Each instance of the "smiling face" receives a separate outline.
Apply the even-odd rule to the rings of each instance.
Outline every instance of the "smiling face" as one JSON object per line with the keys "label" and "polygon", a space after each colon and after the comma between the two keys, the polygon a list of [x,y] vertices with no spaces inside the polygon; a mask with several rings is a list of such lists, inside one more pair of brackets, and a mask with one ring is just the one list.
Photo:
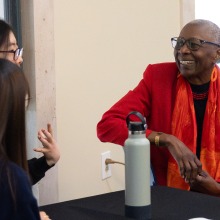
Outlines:
{"label": "smiling face", "polygon": [[[214,65],[220,55],[220,48],[214,45],[206,43],[202,44],[198,50],[194,51],[190,50],[185,43],[179,50],[174,49],[174,55],[176,63],[181,73],[190,83],[200,85],[209,82]],[[184,27],[180,33],[179,37],[183,38],[187,40],[191,38],[195,38],[212,42],[219,44],[217,36],[219,32],[217,27],[213,29],[213,26],[208,23],[197,22],[191,22]]]}

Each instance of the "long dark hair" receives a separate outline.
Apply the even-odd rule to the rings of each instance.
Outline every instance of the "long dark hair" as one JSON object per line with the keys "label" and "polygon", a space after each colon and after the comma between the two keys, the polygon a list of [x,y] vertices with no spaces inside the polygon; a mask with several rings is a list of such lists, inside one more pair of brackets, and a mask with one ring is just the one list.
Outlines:
{"label": "long dark hair", "polygon": [[13,199],[15,202],[16,192],[14,191],[13,182],[14,182],[13,177],[8,166],[8,162],[10,161],[15,163],[26,171],[28,172],[26,149],[25,122],[25,99],[29,97],[29,86],[22,69],[15,64],[5,59],[0,59],[0,158],[1,162],[0,173],[0,179],[2,172],[6,172]]}
{"label": "long dark hair", "polygon": [[4,49],[4,50],[8,48],[9,44],[9,36],[11,32],[15,35],[15,34],[12,27],[6,22],[4,20],[0,19],[0,48]]}

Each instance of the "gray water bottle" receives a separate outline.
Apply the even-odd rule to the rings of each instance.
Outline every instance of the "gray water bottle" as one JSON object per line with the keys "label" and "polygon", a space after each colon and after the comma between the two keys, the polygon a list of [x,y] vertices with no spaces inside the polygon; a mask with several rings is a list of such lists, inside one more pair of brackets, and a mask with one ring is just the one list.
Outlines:
{"label": "gray water bottle", "polygon": [[[129,133],[128,139],[126,140],[124,145],[125,157],[125,216],[127,217],[146,220],[151,219],[151,199],[150,176],[150,143],[146,136],[146,122],[144,118],[141,113],[135,111],[130,113],[129,113],[126,119],[127,124]],[[134,118],[140,118],[136,121],[131,121],[131,117]]]}

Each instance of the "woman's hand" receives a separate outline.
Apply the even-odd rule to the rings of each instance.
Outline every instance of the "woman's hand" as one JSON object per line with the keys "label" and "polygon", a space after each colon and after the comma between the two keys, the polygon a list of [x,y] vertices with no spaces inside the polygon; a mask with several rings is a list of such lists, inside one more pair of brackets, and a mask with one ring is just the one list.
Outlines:
{"label": "woman's hand", "polygon": [[[167,147],[169,151],[172,155],[176,161],[179,167],[180,172],[182,177],[184,178],[187,183],[191,182],[195,181],[194,180],[197,176],[202,170],[202,165],[200,161],[197,157],[184,143],[174,136],[172,135],[163,134],[160,136],[164,135],[164,142]],[[162,136],[161,139],[163,138]]]}
{"label": "woman's hand", "polygon": [[193,183],[190,183],[191,190],[194,191],[207,194],[216,196],[220,196],[220,184],[215,181],[207,172],[202,170],[199,175],[198,175]]}
{"label": "woman's hand", "polygon": [[[184,178],[187,183],[192,182],[202,170],[202,165],[201,163],[195,154],[181,141],[176,137],[168,134],[162,133],[159,140],[160,146],[166,146],[169,151],[177,163],[180,171],[181,176]],[[155,136],[159,133],[156,132],[152,132],[148,137],[151,143],[154,143]]]}
{"label": "woman's hand", "polygon": [[39,130],[38,133],[38,138],[41,142],[43,146],[43,149],[42,147],[38,148],[35,148],[34,151],[43,153],[46,159],[48,165],[51,166],[57,163],[57,162],[60,158],[60,152],[58,148],[58,146],[56,142],[53,137],[52,129],[51,124],[47,124],[47,130],[43,129]]}

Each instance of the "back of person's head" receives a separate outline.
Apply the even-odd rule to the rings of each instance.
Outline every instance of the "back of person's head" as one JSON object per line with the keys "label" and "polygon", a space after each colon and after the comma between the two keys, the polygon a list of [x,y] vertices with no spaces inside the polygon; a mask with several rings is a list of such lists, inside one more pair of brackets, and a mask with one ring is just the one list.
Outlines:
{"label": "back of person's head", "polygon": [[29,88],[28,83],[23,72],[21,68],[9,61],[5,59],[0,59],[0,158],[4,161],[11,161],[22,167],[24,170],[28,170],[27,167],[26,149],[25,130],[25,101],[29,96]]}
{"label": "back of person's head", "polygon": [[0,19],[0,47],[3,51],[3,49],[7,49],[9,44],[9,37],[11,31],[14,34],[12,27],[6,22],[4,20]]}

